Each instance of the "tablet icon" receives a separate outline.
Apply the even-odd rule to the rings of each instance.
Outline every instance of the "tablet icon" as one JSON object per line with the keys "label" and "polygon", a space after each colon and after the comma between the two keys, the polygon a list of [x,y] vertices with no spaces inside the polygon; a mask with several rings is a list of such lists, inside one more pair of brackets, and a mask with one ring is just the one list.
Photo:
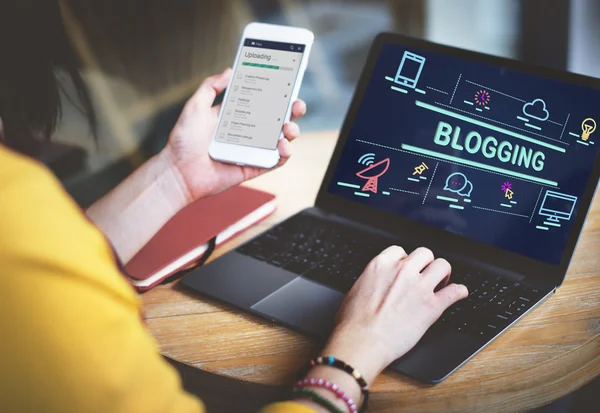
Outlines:
{"label": "tablet icon", "polygon": [[405,51],[395,77],[394,82],[414,89],[416,87],[426,60],[425,57],[406,51]]}

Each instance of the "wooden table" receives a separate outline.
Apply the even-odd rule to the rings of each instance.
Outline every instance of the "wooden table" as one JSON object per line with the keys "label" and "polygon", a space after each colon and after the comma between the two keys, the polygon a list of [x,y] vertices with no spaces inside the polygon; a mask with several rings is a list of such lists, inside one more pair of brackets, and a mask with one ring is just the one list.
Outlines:
{"label": "wooden table", "polygon": [[[387,372],[380,376],[372,387],[371,412],[409,412],[494,411],[521,411],[546,404],[579,388],[600,374],[600,197],[596,197],[565,282],[554,296],[503,335],[446,380],[435,386],[424,385],[392,372]],[[318,351],[319,345],[301,335],[207,299],[201,299],[176,286],[165,285],[143,295],[147,326],[158,342],[164,356],[213,374],[222,382],[225,377],[233,396],[235,383],[254,384],[255,391],[265,388],[288,385],[299,367]],[[336,133],[305,134],[295,144],[295,154],[285,167],[252,181],[248,185],[275,193],[278,197],[279,209],[272,217],[216,250],[214,257],[220,256],[260,232],[313,203],[337,137]]]}

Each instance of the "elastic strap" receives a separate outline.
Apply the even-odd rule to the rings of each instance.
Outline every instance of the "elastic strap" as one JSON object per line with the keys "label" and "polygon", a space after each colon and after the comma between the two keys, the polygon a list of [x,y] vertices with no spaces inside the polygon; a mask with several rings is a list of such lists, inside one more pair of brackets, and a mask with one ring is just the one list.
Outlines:
{"label": "elastic strap", "polygon": [[210,257],[214,251],[216,246],[216,237],[209,240],[207,249],[200,259],[191,267],[177,272],[169,277],[165,278],[160,284],[166,284],[174,281],[201,267]]}

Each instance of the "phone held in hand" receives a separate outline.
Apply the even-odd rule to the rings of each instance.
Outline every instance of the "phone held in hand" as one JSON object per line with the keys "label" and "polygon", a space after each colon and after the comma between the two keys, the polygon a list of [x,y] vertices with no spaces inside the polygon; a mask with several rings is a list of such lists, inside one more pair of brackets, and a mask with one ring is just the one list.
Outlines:
{"label": "phone held in hand", "polygon": [[258,23],[251,23],[245,28],[233,67],[233,73],[221,106],[218,123],[209,152],[212,159],[228,163],[266,168],[276,167],[280,157],[277,147],[279,139],[283,138],[283,125],[290,120],[293,103],[297,98],[304,74],[307,66],[314,37],[313,33],[306,29]]}

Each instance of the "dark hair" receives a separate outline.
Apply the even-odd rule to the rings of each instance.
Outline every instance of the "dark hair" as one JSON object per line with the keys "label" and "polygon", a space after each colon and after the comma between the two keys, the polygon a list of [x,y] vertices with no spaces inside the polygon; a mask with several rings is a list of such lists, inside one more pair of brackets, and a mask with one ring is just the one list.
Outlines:
{"label": "dark hair", "polygon": [[89,93],[78,69],[79,63],[65,30],[58,0],[0,0],[0,116],[4,125],[4,144],[16,150],[34,156],[38,149],[40,140],[50,139],[61,117],[61,94],[66,95],[57,74],[61,71],[71,78],[76,90],[80,109],[88,119],[92,134],[96,135],[96,120]]}

